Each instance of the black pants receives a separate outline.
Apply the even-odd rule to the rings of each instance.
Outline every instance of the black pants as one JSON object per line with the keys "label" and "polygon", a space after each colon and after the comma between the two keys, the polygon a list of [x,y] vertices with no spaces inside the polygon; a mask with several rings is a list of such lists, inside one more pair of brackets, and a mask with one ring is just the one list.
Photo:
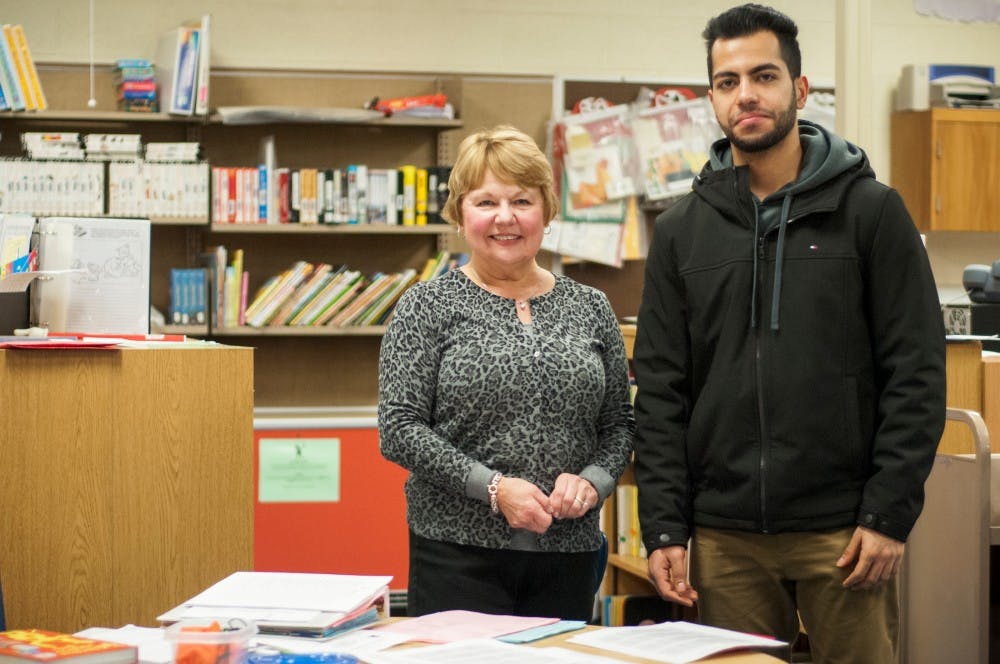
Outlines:
{"label": "black pants", "polygon": [[595,573],[600,551],[571,553],[535,552],[493,549],[432,540],[411,533],[407,615],[414,616],[449,610],[466,610],[492,614],[538,617],[554,617],[570,620],[591,620],[596,589]]}

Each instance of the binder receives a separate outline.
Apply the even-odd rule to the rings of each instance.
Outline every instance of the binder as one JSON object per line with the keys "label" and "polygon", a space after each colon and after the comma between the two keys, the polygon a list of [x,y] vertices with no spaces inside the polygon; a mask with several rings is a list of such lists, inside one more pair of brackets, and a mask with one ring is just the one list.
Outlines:
{"label": "binder", "polygon": [[[302,573],[256,572],[236,572],[159,617],[158,621],[168,625],[193,616],[214,618],[222,621],[235,616],[253,620],[262,634],[280,634],[317,637],[328,637],[349,627],[359,627],[389,616],[388,586],[392,576],[366,576]],[[282,621],[280,614],[288,618]]]}
{"label": "binder", "polygon": [[161,107],[166,113],[191,116],[194,112],[197,94],[197,76],[199,64],[199,55],[200,33],[199,29],[191,26],[180,26],[169,31],[160,40],[156,61],[157,80],[160,91]]}

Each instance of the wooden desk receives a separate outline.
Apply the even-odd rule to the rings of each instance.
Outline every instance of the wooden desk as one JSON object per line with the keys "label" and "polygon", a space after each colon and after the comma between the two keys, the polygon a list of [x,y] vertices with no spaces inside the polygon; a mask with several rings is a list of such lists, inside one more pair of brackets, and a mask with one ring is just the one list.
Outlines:
{"label": "wooden desk", "polygon": [[155,624],[155,617],[236,570],[252,570],[253,468],[253,351],[249,348],[215,346],[194,348],[106,350],[1,350],[0,447],[0,568],[8,628],[41,628],[70,633],[92,625]]}
{"label": "wooden desk", "polygon": [[[981,341],[949,341],[946,349],[947,407],[976,411],[981,414],[994,441],[1000,441],[1000,357],[992,356],[983,357]],[[939,454],[974,454],[975,450],[972,436],[968,427],[956,421],[947,421],[938,449]]]}

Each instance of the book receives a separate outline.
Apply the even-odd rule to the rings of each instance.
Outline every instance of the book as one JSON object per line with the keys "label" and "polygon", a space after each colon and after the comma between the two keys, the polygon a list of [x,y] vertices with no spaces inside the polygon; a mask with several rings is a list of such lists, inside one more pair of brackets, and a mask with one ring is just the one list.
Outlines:
{"label": "book", "polygon": [[385,321],[399,298],[405,290],[417,280],[417,272],[411,268],[401,272],[396,280],[382,296],[365,311],[359,319],[358,324],[364,326],[376,325],[381,324]]}
{"label": "book", "polygon": [[306,306],[303,310],[293,317],[290,324],[297,326],[305,326],[312,325],[324,312],[333,307],[340,297],[358,281],[363,277],[359,271],[348,270],[343,266],[337,273]]}
{"label": "book", "polygon": [[399,167],[402,179],[402,200],[401,217],[403,225],[415,225],[416,221],[416,188],[417,170],[415,166],[411,165],[404,165]]}
{"label": "book", "polygon": [[76,664],[133,664],[138,662],[138,650],[137,646],[104,641],[41,629],[24,629],[0,632],[0,664],[21,664],[33,662],[56,662]]}
{"label": "book", "polygon": [[428,173],[427,169],[421,168],[416,169],[415,188],[415,225],[426,225],[428,222],[427,212],[428,206]]}
{"label": "book", "polygon": [[200,38],[197,73],[197,78],[194,115],[207,115],[209,111],[210,54],[210,25],[211,17],[208,13],[202,16],[199,28]]}
{"label": "book", "polygon": [[161,38],[157,52],[156,65],[157,81],[160,88],[160,99],[164,112],[172,114],[193,115],[197,93],[197,79],[200,36],[198,27],[181,26],[171,30]]}
{"label": "book", "polygon": [[21,50],[18,46],[13,25],[9,24],[3,24],[4,58],[10,58],[12,79],[18,88],[24,105],[24,110],[38,110],[29,81]]}
{"label": "book", "polygon": [[277,312],[268,323],[269,326],[281,326],[290,324],[291,320],[307,305],[328,282],[330,273],[334,267],[326,263],[319,263],[313,270],[311,275],[297,286]]}
{"label": "book", "polygon": [[266,325],[299,285],[312,273],[314,266],[306,261],[297,261],[290,269],[285,272],[281,280],[273,289],[265,301],[252,313],[248,310],[246,317],[247,324],[253,327],[261,327]]}
{"label": "book", "polygon": [[448,184],[451,170],[451,166],[436,166],[428,168],[428,198],[427,209],[428,223],[447,223],[441,215],[448,198],[449,191]]}
{"label": "book", "polygon": [[355,272],[345,288],[335,295],[325,307],[309,324],[317,326],[327,325],[331,320],[353,302],[359,292],[369,283],[367,278],[359,272]]}
{"label": "book", "polygon": [[11,49],[4,35],[0,34],[0,88],[10,109],[14,111],[21,111],[26,110],[24,95],[21,89],[16,66]]}
{"label": "book", "polygon": [[41,86],[34,61],[24,33],[23,28],[20,24],[14,24],[12,30],[15,46],[19,51],[27,85],[30,89],[36,110],[44,111],[48,108],[47,101]]}

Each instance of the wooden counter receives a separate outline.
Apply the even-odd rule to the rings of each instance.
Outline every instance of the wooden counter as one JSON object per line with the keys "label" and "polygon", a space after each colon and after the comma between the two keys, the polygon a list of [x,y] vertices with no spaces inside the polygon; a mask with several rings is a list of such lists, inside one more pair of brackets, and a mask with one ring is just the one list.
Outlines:
{"label": "wooden counter", "polygon": [[253,351],[249,348],[213,346],[189,348],[108,350],[0,350],[0,378],[2,382],[0,450],[0,569],[8,628],[39,628],[71,632],[90,626],[155,625],[155,617],[236,570],[252,570],[253,468]]}

